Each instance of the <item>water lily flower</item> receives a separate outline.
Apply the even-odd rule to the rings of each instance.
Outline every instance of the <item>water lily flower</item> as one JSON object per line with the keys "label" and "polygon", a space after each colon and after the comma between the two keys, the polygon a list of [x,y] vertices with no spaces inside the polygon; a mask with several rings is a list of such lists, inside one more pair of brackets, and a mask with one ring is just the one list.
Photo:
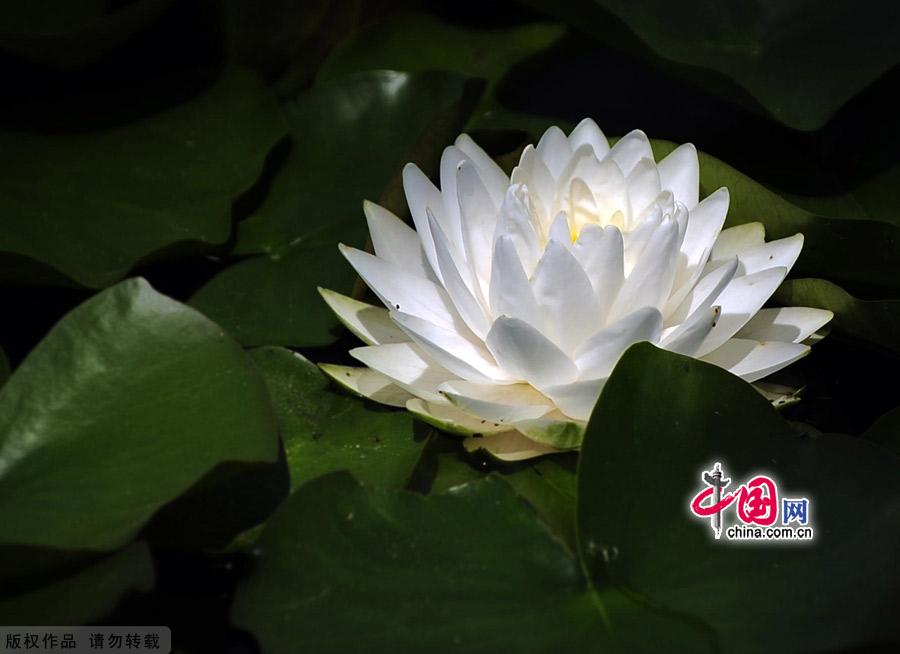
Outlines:
{"label": "water lily flower", "polygon": [[349,352],[366,367],[322,366],[329,375],[354,392],[381,403],[404,407],[424,420],[447,431],[468,436],[466,448],[482,448],[502,459],[515,460],[578,447],[593,407],[620,356],[632,344],[643,341],[720,366],[752,383],[803,357],[810,349],[802,342],[832,318],[831,312],[813,308],[762,308],[796,261],[803,243],[802,234],[765,243],[763,225],[754,222],[722,230],[730,199],[725,187],[699,201],[699,161],[693,144],[683,144],[657,163],[646,134],[636,129],[611,146],[595,122],[586,118],[568,136],[556,126],[546,130],[536,147],[526,146],[510,177],[465,133],[442,153],[439,190],[414,164],[404,167],[403,183],[415,230],[380,206],[367,202],[364,207],[375,255],[341,244],[342,253],[386,308],[372,306],[325,289],[321,294],[342,322],[366,344]]}

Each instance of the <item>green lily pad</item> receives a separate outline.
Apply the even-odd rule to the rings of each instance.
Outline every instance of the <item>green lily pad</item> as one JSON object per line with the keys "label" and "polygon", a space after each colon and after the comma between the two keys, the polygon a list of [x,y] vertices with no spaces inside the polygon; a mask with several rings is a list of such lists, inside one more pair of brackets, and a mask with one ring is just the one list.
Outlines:
{"label": "green lily pad", "polygon": [[250,358],[219,327],[195,311],[154,291],[144,280],[132,278],[91,298],[64,317],[26,358],[0,392],[0,543],[70,549],[109,550],[129,541],[161,506],[183,493],[221,461],[273,461],[277,453],[277,432],[265,383]]}
{"label": "green lily pad", "polygon": [[[894,42],[900,34],[897,10],[892,4],[867,4],[864,8],[849,0],[838,0],[825,5],[796,0],[773,3],[758,2],[670,4],[662,0],[639,4],[620,0],[579,0],[563,3],[540,0],[526,1],[603,40],[640,52],[644,47],[664,61],[679,64],[679,68],[663,64],[666,70],[709,85],[711,89],[743,102],[746,95],[721,83],[717,75],[698,76],[695,69],[704,69],[731,79],[746,91],[775,119],[794,129],[815,130],[823,126],[840,107],[900,61]],[[623,24],[642,42],[638,47],[622,38]],[[872,46],[863,49],[855,45],[864,41]]]}
{"label": "green lily pad", "polygon": [[299,488],[271,519],[257,544],[259,554],[251,573],[238,588],[232,612],[233,622],[256,635],[263,651],[273,654],[301,651],[387,653],[420,651],[481,653],[507,651],[527,653],[556,651],[607,652],[710,651],[707,633],[695,626],[651,611],[611,587],[594,591],[585,585],[578,562],[508,485],[493,476],[438,495],[423,496],[412,492],[366,489],[344,472],[319,478]]}
{"label": "green lily pad", "polygon": [[174,0],[141,0],[120,6],[109,7],[112,3],[102,0],[42,0],[38,2],[3,2],[0,11],[0,48],[27,60],[56,68],[69,69],[89,63],[128,40],[157,18],[172,4]]}
{"label": "green lily pad", "polygon": [[244,345],[322,346],[335,340],[339,323],[317,293],[317,285],[350,294],[356,275],[337,250],[339,241],[357,247],[365,246],[367,231],[362,209],[363,200],[380,198],[391,180],[399,177],[403,164],[411,160],[431,160],[455,136],[465,80],[452,74],[378,71],[347,76],[313,88],[284,109],[291,126],[293,147],[260,209],[239,225],[237,253],[262,255],[240,261],[211,280],[195,294],[190,303],[222,325]]}
{"label": "green lily pad", "polygon": [[864,300],[854,297],[838,286],[828,281],[820,279],[798,279],[786,281],[774,294],[774,299],[787,306],[806,306],[831,310],[835,315],[831,324],[833,328],[849,335],[875,344],[900,354],[900,342],[897,337],[900,332],[900,300]]}
{"label": "green lily pad", "polygon": [[503,479],[524,499],[533,506],[542,519],[574,553],[576,549],[575,518],[577,482],[575,471],[577,456],[573,453],[567,453],[562,455],[544,458],[517,471],[501,475]]}
{"label": "green lily pad", "polygon": [[85,286],[100,288],[119,280],[140,261],[177,243],[222,244],[231,234],[231,202],[256,181],[269,150],[285,133],[284,122],[274,100],[251,73],[236,69],[201,96],[178,107],[135,123],[92,133],[57,135],[0,131],[0,148],[5,153],[0,168],[0,212],[3,216],[0,250],[40,261]]}
{"label": "green lily pad", "polygon": [[[731,652],[825,651],[899,639],[894,605],[900,574],[895,562],[900,539],[900,459],[887,459],[881,449],[858,438],[828,435],[812,438],[796,433],[750,385],[720,368],[642,344],[627,350],[603,391],[588,426],[578,472],[578,538],[587,569],[596,586],[613,584],[631,589],[662,609],[691,614],[711,625]],[[700,476],[716,462],[721,462],[725,475],[733,480],[730,491],[762,471],[771,474],[779,485],[779,497],[809,497],[813,542],[751,544],[714,540],[708,521],[690,515],[690,499],[704,487]]]}
{"label": "green lily pad", "polygon": [[415,12],[400,12],[361,28],[335,48],[319,70],[318,80],[331,79],[350,72],[379,69],[389,69],[409,71],[448,70],[470,77],[484,78],[487,84],[481,103],[472,116],[467,129],[491,127],[500,124],[507,128],[520,128],[530,133],[539,135],[538,127],[543,120],[505,109],[497,100],[494,93],[497,84],[515,65],[549,48],[564,35],[564,27],[551,23],[534,23],[499,29],[477,29],[449,24],[429,15]]}
{"label": "green lily pad", "polygon": [[82,625],[102,617],[112,611],[121,599],[133,592],[148,592],[154,584],[154,568],[149,550],[144,543],[138,542],[127,547],[64,577],[36,588],[6,596],[0,594],[0,625]]}
{"label": "green lily pad", "polygon": [[339,389],[312,363],[300,355],[281,348],[269,347],[252,351],[252,356],[266,380],[277,417],[290,472],[292,489],[307,481],[330,472],[347,469],[357,478],[372,486],[395,488],[403,488],[409,480],[423,449],[423,443],[416,440],[413,431],[413,419],[407,412],[394,410],[348,395]]}

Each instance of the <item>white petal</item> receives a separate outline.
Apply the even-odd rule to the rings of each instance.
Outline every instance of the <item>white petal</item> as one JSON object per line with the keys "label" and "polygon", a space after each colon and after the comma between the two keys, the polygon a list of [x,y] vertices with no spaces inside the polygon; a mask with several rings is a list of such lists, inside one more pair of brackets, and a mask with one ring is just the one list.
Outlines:
{"label": "white petal", "polygon": [[776,341],[760,342],[736,338],[728,341],[714,351],[705,355],[702,359],[726,369],[749,382],[758,380],[783,368],[806,355],[810,350],[809,346],[799,344]]}
{"label": "white petal", "polygon": [[537,388],[568,383],[574,380],[578,372],[573,362],[552,342],[534,327],[520,320],[503,316],[497,319],[489,332],[486,342],[488,348],[501,368],[514,378],[529,382]]}
{"label": "white petal", "polygon": [[427,217],[429,210],[435,214],[441,224],[445,224],[443,208],[444,202],[441,193],[415,164],[409,163],[403,168],[402,178],[405,195],[416,230],[421,242],[424,253],[435,275],[440,278],[435,252]]}
{"label": "white petal", "polygon": [[780,239],[762,245],[747,249],[738,255],[739,267],[738,274],[751,274],[775,267],[784,267],[789,271],[796,261],[802,248],[804,240],[801,233],[794,236]]}
{"label": "white petal", "polygon": [[644,341],[657,342],[661,333],[662,319],[660,312],[651,306],[633,312],[606,328],[596,333],[577,349],[575,355],[575,362],[580,372],[579,377],[583,379],[602,379],[608,377],[621,356],[627,348],[635,343]]}
{"label": "white petal", "polygon": [[397,266],[360,250],[340,244],[338,248],[370,288],[387,307],[417,316],[448,328],[467,329],[459,317],[449,297],[444,289],[429,280],[408,274]]}
{"label": "white petal", "polygon": [[534,296],[533,291],[519,258],[511,236],[501,236],[495,241],[490,286],[490,303],[494,317],[504,315],[522,320],[539,328],[543,328],[543,318]]}
{"label": "white petal", "polygon": [[569,136],[570,145],[573,151],[577,150],[581,146],[585,144],[590,144],[597,159],[603,159],[609,151],[609,147],[608,142],[604,134],[593,120],[589,118],[585,118],[576,126]]}
{"label": "white petal", "polygon": [[710,332],[715,326],[721,314],[721,307],[717,305],[696,311],[682,324],[672,328],[660,339],[660,346],[672,352],[689,356],[693,356]]}
{"label": "white petal", "polygon": [[641,254],[652,236],[658,229],[662,221],[662,210],[655,204],[640,220],[636,226],[630,231],[626,230],[623,234],[624,246],[624,264],[625,276],[629,275],[639,259]]}
{"label": "white petal", "polygon": [[365,201],[363,206],[373,247],[378,257],[396,265],[414,275],[425,278],[435,279],[424,253],[420,239],[416,232],[391,212],[372,202]]}
{"label": "white petal", "polygon": [[611,157],[607,156],[603,161],[593,164],[591,159],[589,169],[576,171],[578,176],[585,180],[593,194],[597,207],[597,215],[601,223],[605,225],[613,225],[621,229],[625,228],[626,222],[631,220],[631,211],[627,185],[625,176],[617,164]]}
{"label": "white petal", "polygon": [[598,321],[604,323],[614,300],[624,281],[624,250],[622,234],[616,227],[610,226],[602,228],[598,225],[588,225],[583,228],[573,248],[574,253],[593,286],[599,309]]}
{"label": "white petal", "polygon": [[559,177],[572,155],[573,151],[565,134],[557,126],[551,126],[542,136],[537,145],[536,151],[543,161],[551,174],[555,179]]}
{"label": "white petal", "polygon": [[530,201],[527,188],[523,185],[512,185],[508,190],[500,210],[500,214],[495,231],[494,240],[502,236],[507,236],[512,240],[527,276],[531,275],[541,255],[541,247],[538,240],[538,232],[541,228],[539,219],[535,213]]}
{"label": "white petal", "polygon": [[399,386],[412,394],[432,402],[448,403],[438,391],[438,387],[443,383],[457,377],[427,357],[418,346],[412,343],[360,347],[349,351],[350,355],[369,367],[381,373]]}
{"label": "white petal", "polygon": [[765,229],[762,223],[754,222],[739,225],[722,230],[716,240],[711,252],[710,261],[717,261],[732,258],[751,248],[765,244]]}
{"label": "white petal", "polygon": [[757,273],[733,279],[713,302],[722,308],[721,317],[698,349],[696,356],[701,357],[722,345],[750,320],[776,290],[788,272],[785,268],[774,268]]}
{"label": "white petal", "polygon": [[406,409],[428,424],[450,433],[463,436],[492,434],[505,432],[509,429],[508,425],[488,422],[470,415],[458,408],[448,403],[442,404],[425,401],[418,398],[413,398],[406,403]]}
{"label": "white petal", "polygon": [[[738,268],[738,261],[733,257],[730,261],[724,262],[703,276],[673,311],[664,314],[666,326],[676,325],[688,320],[696,311],[704,311],[709,308],[735,276]],[[667,303],[666,310],[670,307]]]}
{"label": "white petal", "polygon": [[633,215],[639,215],[652,204],[662,190],[660,176],[655,163],[649,157],[639,161],[634,167],[626,179],[627,183],[631,210]]}
{"label": "white petal", "polygon": [[683,265],[679,265],[679,270],[676,276],[674,287],[679,288],[691,275],[697,267],[705,264],[704,257],[708,255],[725,221],[729,203],[729,192],[724,186],[706,198],[695,207],[690,213],[681,248],[684,258]]}
{"label": "white petal", "polygon": [[392,319],[432,358],[440,365],[464,379],[489,382],[495,380],[509,379],[496,365],[491,355],[480,342],[474,342],[456,331],[444,328],[412,315],[394,311],[391,315]]}
{"label": "white petal", "polygon": [[343,366],[328,364],[319,364],[320,368],[330,377],[344,388],[358,395],[386,405],[404,408],[408,400],[412,398],[412,395],[395,384],[382,374],[368,368]]}
{"label": "white petal", "polygon": [[658,165],[662,188],[672,191],[676,200],[691,210],[697,205],[699,198],[699,164],[696,149],[693,144],[687,143],[678,147],[662,160]]}
{"label": "white petal", "polygon": [[633,130],[620,139],[610,150],[609,155],[617,164],[623,174],[627,176],[635,165],[642,159],[648,158],[653,160],[653,152],[646,134],[640,130]]}
{"label": "white petal", "polygon": [[464,248],[463,243],[458,195],[456,186],[459,165],[468,158],[457,146],[448,146],[443,151],[440,163],[440,189],[446,224],[441,227],[449,240],[459,252],[463,252]]}
{"label": "white petal", "polygon": [[571,233],[566,212],[562,211],[557,214],[551,225],[549,233],[549,240],[563,246],[571,251]]}
{"label": "white petal", "polygon": [[585,421],[589,419],[594,406],[606,381],[606,378],[580,381],[569,384],[546,388],[544,392],[551,398],[559,409],[566,415],[576,420]]}
{"label": "white petal", "polygon": [[779,341],[799,343],[803,341],[831,320],[834,316],[831,311],[816,308],[796,307],[762,309],[736,333],[738,337],[752,339],[760,341]]}
{"label": "white petal", "polygon": [[553,410],[553,404],[543,395],[527,384],[512,384],[503,386],[491,384],[482,384],[464,381],[455,381],[444,384],[440,389],[452,403],[468,413],[494,423],[510,423],[520,420],[538,418]]}
{"label": "white petal", "polygon": [[455,144],[475,165],[481,179],[496,205],[501,204],[510,182],[509,178],[492,158],[466,134],[462,134],[456,139]]}
{"label": "white petal", "polygon": [[560,450],[536,442],[515,431],[508,431],[503,433],[487,435],[481,438],[469,438],[464,441],[464,446],[468,452],[474,452],[482,450],[488,452],[491,456],[504,461],[520,461],[557,452]]}
{"label": "white petal", "polygon": [[573,254],[564,245],[552,240],[547,246],[535,272],[532,283],[535,299],[542,312],[548,335],[566,352],[571,352],[575,347],[600,326],[600,310],[591,282]]}
{"label": "white petal", "polygon": [[485,188],[474,165],[469,162],[463,162],[458,171],[457,184],[466,257],[473,274],[477,281],[482,298],[488,296],[493,239],[499,215],[498,209]]}
{"label": "white petal", "polygon": [[408,342],[409,338],[396,325],[390,318],[387,309],[370,305],[327,289],[319,287],[319,293],[339,319],[352,333],[369,345]]}
{"label": "white petal", "polygon": [[676,262],[678,227],[674,220],[668,219],[662,223],[649,240],[639,259],[621,287],[608,318],[609,322],[616,320],[639,308],[646,307],[660,308],[671,291]]}
{"label": "white petal", "polygon": [[[468,267],[459,270],[450,250],[450,245],[441,228],[433,218],[429,216],[429,224],[435,246],[437,259],[442,277],[444,281],[444,286],[459,314],[474,334],[483,339],[489,330],[490,324],[483,307],[473,294],[470,288],[475,282],[471,278],[471,272]],[[462,274],[468,276],[468,280],[463,279]]]}
{"label": "white petal", "polygon": [[556,193],[556,182],[533,146],[529,144],[523,151],[519,164],[513,171],[511,177],[511,185],[522,184],[526,186],[534,203],[540,219],[549,221],[549,214],[552,209]]}

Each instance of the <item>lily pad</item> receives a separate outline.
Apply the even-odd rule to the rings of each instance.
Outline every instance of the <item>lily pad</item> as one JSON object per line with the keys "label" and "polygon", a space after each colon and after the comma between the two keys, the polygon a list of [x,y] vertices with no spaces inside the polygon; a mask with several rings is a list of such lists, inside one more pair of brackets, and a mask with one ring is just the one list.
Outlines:
{"label": "lily pad", "polygon": [[218,326],[191,309],[154,291],[144,280],[132,278],[93,297],[64,317],[26,358],[0,392],[0,543],[70,549],[109,550],[128,542],[161,506],[183,493],[221,461],[273,461],[277,453],[277,432],[265,383],[250,358]]}
{"label": "lily pad", "polygon": [[423,443],[416,440],[413,431],[413,419],[407,412],[389,409],[347,394],[340,390],[312,363],[299,354],[280,348],[270,347],[254,350],[251,354],[266,380],[275,409],[290,471],[292,489],[316,477],[339,470],[348,470],[371,487],[403,488],[409,480],[423,449]]}
{"label": "lily pad", "polygon": [[[897,8],[891,3],[867,5],[863,11],[852,0],[838,0],[825,6],[800,0],[783,1],[775,4],[758,1],[725,3],[671,3],[659,0],[637,4],[621,0],[580,0],[563,3],[533,0],[527,2],[606,42],[625,43],[620,33],[627,26],[648,50],[664,60],[680,67],[665,66],[667,70],[710,84],[712,90],[725,93],[737,102],[745,99],[714,78],[695,75],[695,69],[706,69],[735,81],[775,119],[797,130],[814,130],[823,126],[840,107],[900,61],[896,48],[892,46],[900,34]],[[872,45],[866,48],[855,47],[863,41]]]}
{"label": "lily pad", "polygon": [[565,30],[561,25],[545,22],[526,24],[500,29],[477,29],[449,24],[429,15],[415,12],[400,12],[361,28],[335,48],[319,70],[318,79],[330,79],[351,72],[383,68],[410,71],[444,70],[485,79],[487,84],[481,103],[470,119],[467,129],[476,129],[501,124],[507,128],[517,127],[534,134],[542,120],[505,109],[495,97],[495,86],[515,65],[546,50],[561,39]]}
{"label": "lily pad", "polygon": [[128,40],[157,18],[172,4],[174,0],[140,0],[120,6],[101,0],[43,0],[39,2],[4,2],[0,11],[0,48],[30,61],[62,69],[69,69],[89,63]]}
{"label": "lily pad", "polygon": [[149,549],[144,543],[138,542],[127,547],[64,577],[34,589],[6,596],[0,595],[0,625],[76,625],[85,624],[102,617],[112,611],[120,600],[132,592],[148,592],[154,584],[154,568]]}
{"label": "lily pad", "polygon": [[[785,652],[830,650],[900,640],[894,604],[900,576],[895,560],[900,541],[900,459],[886,458],[882,449],[855,437],[828,435],[813,438],[796,433],[752,386],[714,366],[639,343],[626,352],[603,391],[588,426],[578,472],[578,533],[580,549],[593,582],[600,587],[612,584],[631,589],[662,609],[692,615],[712,626],[731,652]],[[688,508],[692,497],[704,488],[700,476],[716,462],[720,462],[734,489],[761,471],[774,476],[781,497],[809,497],[814,541],[753,544],[714,539],[708,522],[691,516]]]}
{"label": "lily pad", "polygon": [[320,346],[334,341],[339,323],[317,293],[317,285],[350,294],[356,275],[336,249],[339,242],[363,248],[367,232],[362,210],[364,199],[378,200],[407,161],[434,158],[455,135],[465,79],[452,74],[378,71],[351,75],[315,87],[284,108],[291,127],[293,147],[260,209],[239,226],[236,253],[261,255],[238,262],[212,279],[195,294],[190,303],[222,325],[244,345]]}
{"label": "lily pad", "polygon": [[199,97],[173,109],[135,123],[98,132],[63,135],[0,131],[0,148],[5,153],[0,168],[0,214],[4,215],[0,238],[0,251],[28,257],[54,268],[82,285],[100,289],[122,278],[135,264],[176,243],[222,244],[231,234],[231,202],[257,180],[269,149],[285,134],[284,123],[275,101],[250,72],[236,69]]}
{"label": "lily pad", "polygon": [[232,621],[256,635],[263,651],[275,654],[299,651],[389,653],[411,651],[485,653],[503,651],[528,653],[553,651],[606,652],[710,651],[708,636],[701,628],[651,611],[611,587],[593,590],[585,585],[578,562],[506,483],[492,477],[437,495],[424,496],[406,491],[368,490],[345,473],[335,473],[303,485],[271,519],[257,544],[259,555],[248,578],[239,586],[232,612]]}

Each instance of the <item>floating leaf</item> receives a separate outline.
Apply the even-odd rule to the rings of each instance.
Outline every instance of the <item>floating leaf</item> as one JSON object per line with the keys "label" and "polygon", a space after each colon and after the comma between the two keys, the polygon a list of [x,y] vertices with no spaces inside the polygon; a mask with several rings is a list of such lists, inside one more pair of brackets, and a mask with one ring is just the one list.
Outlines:
{"label": "floating leaf", "polygon": [[[887,460],[880,448],[853,437],[825,435],[813,438],[797,434],[749,384],[714,366],[639,343],[626,352],[603,391],[587,428],[578,473],[578,538],[588,571],[598,588],[613,584],[631,589],[661,608],[695,616],[713,627],[730,650],[741,652],[785,652],[829,650],[899,639],[894,602],[900,576],[895,560],[900,541],[900,460]],[[780,496],[809,498],[815,537],[813,543],[753,544],[714,540],[708,523],[692,517],[688,509],[691,498],[702,489],[701,474],[716,462],[721,463],[734,488],[764,470],[776,478]]]}
{"label": "floating leaf", "polygon": [[545,50],[561,39],[564,32],[563,26],[550,23],[534,23],[499,29],[477,29],[449,24],[426,14],[411,12],[398,12],[390,15],[383,20],[361,28],[337,47],[323,64],[318,74],[318,79],[330,79],[350,72],[378,69],[413,71],[444,70],[487,80],[487,86],[480,105],[473,114],[468,129],[497,125],[502,120],[504,127],[519,127],[534,134],[543,119],[517,114],[505,109],[494,95],[496,84],[517,64]]}
{"label": "floating leaf", "polygon": [[144,543],[138,542],[66,576],[37,588],[5,596],[0,596],[0,625],[77,625],[89,623],[108,614],[122,598],[132,592],[146,592],[152,588],[154,581],[154,569],[149,550]]}
{"label": "floating leaf", "polygon": [[284,134],[284,122],[272,97],[249,72],[239,70],[229,74],[201,96],[185,104],[138,122],[93,133],[58,135],[0,131],[0,147],[4,154],[0,168],[0,212],[3,216],[0,251],[33,258],[52,267],[84,286],[99,288],[119,280],[137,263],[172,244],[190,242],[221,245],[231,234],[231,202],[257,179],[268,151]]}
{"label": "floating leaf", "polygon": [[125,42],[157,18],[172,4],[174,0],[140,0],[120,6],[101,0],[44,0],[40,2],[4,2],[0,14],[0,48],[25,59],[53,67],[67,69],[83,65],[92,61]]}
{"label": "floating leaf", "polygon": [[[708,69],[734,80],[777,120],[795,129],[814,130],[824,125],[840,107],[900,61],[897,50],[892,45],[900,35],[897,7],[891,4],[867,5],[864,10],[850,0],[837,0],[824,6],[802,0],[791,0],[774,4],[758,1],[726,3],[671,3],[660,0],[636,4],[622,0],[580,0],[563,3],[538,0],[526,1],[607,42],[624,44],[623,23],[655,54],[683,66],[679,70],[667,65],[667,70],[709,83],[713,91],[724,92],[739,102],[745,99],[713,78],[696,76],[694,68]],[[869,43],[871,47],[855,47],[860,42]]]}
{"label": "floating leaf", "polygon": [[215,277],[194,296],[190,303],[214,319],[245,345],[319,346],[334,341],[339,323],[316,292],[319,285],[350,294],[356,275],[336,249],[339,242],[363,248],[367,233],[361,205],[365,199],[377,200],[407,161],[416,159],[414,152],[424,139],[428,150],[439,153],[457,128],[437,123],[453,119],[463,95],[464,80],[458,76],[439,73],[414,74],[380,71],[348,76],[314,88],[286,107],[294,145],[260,209],[240,225],[237,249],[242,254],[264,254],[241,261]]}
{"label": "floating leaf", "polygon": [[406,491],[367,490],[346,474],[339,473],[316,479],[298,489],[269,522],[258,543],[259,555],[254,570],[238,589],[232,613],[233,622],[255,634],[264,652],[276,654],[306,650],[324,653],[366,650],[374,654],[402,651],[466,652],[549,652],[576,648],[581,652],[657,652],[662,649],[700,652],[709,651],[707,636],[694,627],[654,613],[612,588],[593,590],[585,586],[578,563],[507,484],[494,477],[468,484],[443,494],[424,496]]}
{"label": "floating leaf", "polygon": [[195,311],[156,292],[143,280],[132,278],[93,297],[68,314],[26,358],[0,392],[0,543],[75,549],[112,549],[130,540],[161,506],[183,493],[221,461],[273,461],[277,452],[277,433],[265,384],[249,357],[219,327]]}
{"label": "floating leaf", "polygon": [[348,395],[340,390],[312,363],[300,355],[281,348],[269,347],[252,351],[252,355],[266,380],[277,416],[290,471],[292,489],[304,482],[333,471],[347,470],[370,486],[401,488],[406,485],[422,452],[423,444],[414,440],[412,416],[404,411],[392,410]]}

